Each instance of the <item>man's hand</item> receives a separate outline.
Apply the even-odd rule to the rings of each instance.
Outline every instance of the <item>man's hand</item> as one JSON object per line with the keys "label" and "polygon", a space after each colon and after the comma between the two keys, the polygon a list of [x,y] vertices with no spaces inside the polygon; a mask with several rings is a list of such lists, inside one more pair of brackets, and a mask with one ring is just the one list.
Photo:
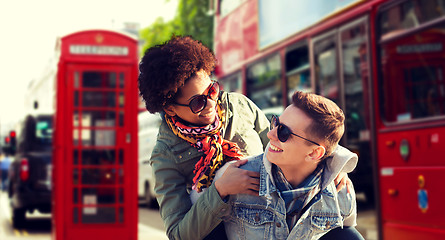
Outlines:
{"label": "man's hand", "polygon": [[352,187],[352,182],[348,177],[347,173],[343,172],[340,172],[334,180],[335,185],[338,192],[345,187],[346,184],[348,194],[349,193],[351,193]]}
{"label": "man's hand", "polygon": [[238,168],[248,161],[244,159],[230,163],[228,167],[222,176],[214,182],[216,188],[218,192],[222,199],[229,195],[238,194],[247,194],[254,195],[258,196],[259,186],[259,179],[260,173],[241,169]]}

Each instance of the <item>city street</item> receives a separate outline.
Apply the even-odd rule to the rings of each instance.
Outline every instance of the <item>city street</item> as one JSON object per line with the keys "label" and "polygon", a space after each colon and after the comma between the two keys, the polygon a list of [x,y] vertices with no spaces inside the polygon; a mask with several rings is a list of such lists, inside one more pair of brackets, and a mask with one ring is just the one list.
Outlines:
{"label": "city street", "polygon": [[[51,240],[51,214],[41,214],[37,212],[31,214],[27,214],[27,225],[22,229],[14,229],[11,225],[11,220],[7,196],[5,192],[0,192],[0,239],[3,240],[28,239],[37,240]],[[144,239],[157,240],[168,239],[165,234],[162,221],[156,208],[150,209],[143,205],[139,206],[139,218],[138,233],[139,239]],[[359,210],[358,215],[358,224],[357,228],[365,238],[367,240],[377,240],[377,229],[376,224],[375,211],[363,201],[363,197],[359,194],[357,197]]]}
{"label": "city street", "polygon": [[[28,239],[33,240],[51,240],[51,214],[42,214],[35,212],[32,214],[27,214],[27,223],[23,229],[14,229],[11,225],[11,216],[6,192],[0,192],[0,239],[3,240]],[[139,239],[161,240],[168,239],[164,233],[162,220],[159,215],[158,209],[149,209],[142,204],[139,208],[139,216],[138,233]]]}
{"label": "city street", "polygon": [[368,203],[367,204],[365,197],[363,193],[358,193],[357,196],[357,207],[358,211],[357,224],[357,229],[362,235],[366,240],[378,240],[378,232],[376,214],[375,208]]}

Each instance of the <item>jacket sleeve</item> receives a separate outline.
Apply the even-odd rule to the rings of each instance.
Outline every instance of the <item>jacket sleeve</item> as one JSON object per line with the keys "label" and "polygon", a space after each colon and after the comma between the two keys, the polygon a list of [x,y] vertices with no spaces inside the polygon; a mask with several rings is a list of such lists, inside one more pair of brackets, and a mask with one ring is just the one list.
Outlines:
{"label": "jacket sleeve", "polygon": [[[349,226],[353,227],[357,225],[357,204],[355,191],[352,186],[352,189],[350,193],[346,193],[346,196],[349,201],[351,201],[351,207],[350,214],[346,216],[345,217],[343,221],[343,226]],[[347,192],[347,189],[343,189],[340,191]]]}
{"label": "jacket sleeve", "polygon": [[151,162],[152,168],[156,181],[155,190],[160,209],[160,213],[165,225],[169,239],[180,239],[184,240],[191,239],[195,240],[204,238],[221,222],[221,218],[226,214],[229,206],[221,198],[213,185],[199,197],[196,203],[192,205],[189,195],[187,191],[186,178],[180,170],[182,166],[174,161],[174,156],[165,145],[158,143],[152,153]]}

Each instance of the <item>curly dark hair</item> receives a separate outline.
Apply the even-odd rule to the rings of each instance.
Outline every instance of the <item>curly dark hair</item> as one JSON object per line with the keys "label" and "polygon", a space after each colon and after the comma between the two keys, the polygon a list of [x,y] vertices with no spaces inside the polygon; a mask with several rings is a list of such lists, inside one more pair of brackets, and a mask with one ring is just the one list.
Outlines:
{"label": "curly dark hair", "polygon": [[182,86],[199,71],[203,70],[209,74],[214,70],[216,63],[216,59],[213,52],[199,41],[194,39],[190,36],[174,36],[163,44],[152,47],[147,49],[139,65],[139,73],[138,82],[140,94],[144,100],[146,108],[149,112],[154,113],[162,111],[164,107],[171,105],[176,97],[178,90]]}

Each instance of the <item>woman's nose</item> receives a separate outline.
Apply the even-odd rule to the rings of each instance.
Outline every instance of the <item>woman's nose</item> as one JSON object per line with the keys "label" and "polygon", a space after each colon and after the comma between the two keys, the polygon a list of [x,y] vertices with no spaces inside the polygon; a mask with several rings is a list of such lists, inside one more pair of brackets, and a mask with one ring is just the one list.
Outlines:
{"label": "woman's nose", "polygon": [[271,128],[267,134],[267,137],[271,140],[275,140],[277,139],[276,132],[277,131],[276,128],[272,128],[272,130]]}
{"label": "woman's nose", "polygon": [[217,100],[214,100],[209,97],[207,99],[207,104],[206,108],[211,108],[209,109],[214,108],[215,108],[217,103],[216,104]]}

